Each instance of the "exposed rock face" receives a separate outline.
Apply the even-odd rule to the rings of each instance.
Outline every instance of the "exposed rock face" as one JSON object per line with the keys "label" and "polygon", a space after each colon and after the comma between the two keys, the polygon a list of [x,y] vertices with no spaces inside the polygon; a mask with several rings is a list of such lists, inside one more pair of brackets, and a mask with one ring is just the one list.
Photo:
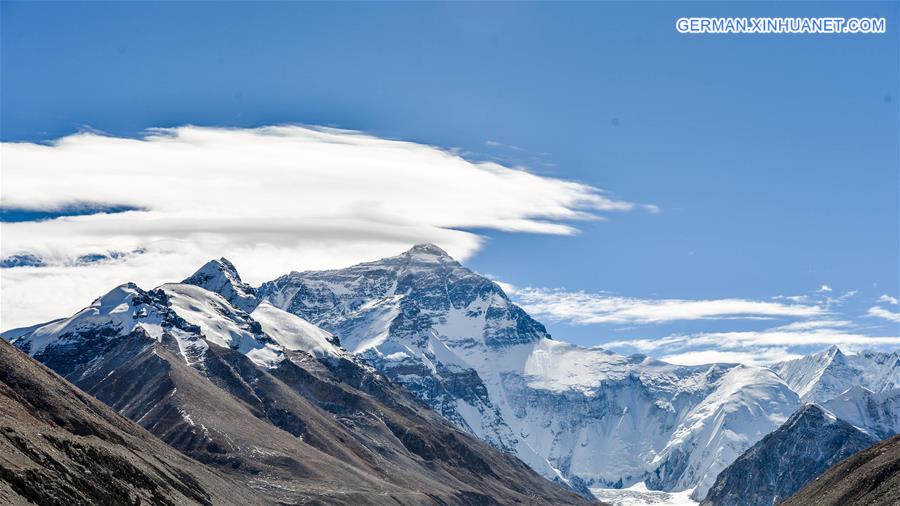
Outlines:
{"label": "exposed rock face", "polygon": [[253,491],[182,455],[143,429],[81,391],[0,339],[0,504],[76,505],[149,503],[162,505],[189,504],[263,504],[265,500]]}
{"label": "exposed rock face", "polygon": [[[270,500],[292,503],[317,501],[332,504],[508,504],[536,502],[559,504],[586,504],[583,498],[540,477],[520,461],[464,433],[363,362],[336,345],[335,337],[296,316],[265,304],[242,305],[255,308],[250,314],[219,294],[193,284],[167,284],[148,292],[130,283],[116,288],[72,317],[16,334],[15,345],[61,373],[68,379],[182,452],[247,484]],[[225,285],[195,276],[188,278],[231,294],[236,271]]]}
{"label": "exposed rock face", "polygon": [[781,504],[785,506],[894,506],[900,503],[900,436],[895,436],[852,456],[836,464],[819,477],[811,481],[797,493]]}
{"label": "exposed rock face", "polygon": [[758,442],[720,473],[702,504],[706,506],[771,506],[789,497],[832,465],[872,445],[876,439],[845,422],[815,404],[807,404],[796,413],[782,426]]}

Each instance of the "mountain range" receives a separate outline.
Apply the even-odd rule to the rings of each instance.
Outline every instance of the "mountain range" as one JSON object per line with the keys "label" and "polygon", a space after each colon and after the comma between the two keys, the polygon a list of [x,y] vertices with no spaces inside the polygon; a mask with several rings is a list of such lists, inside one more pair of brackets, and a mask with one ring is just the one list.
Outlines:
{"label": "mountain range", "polygon": [[[847,356],[835,347],[797,360],[760,368],[736,364],[674,365],[641,355],[623,356],[601,348],[583,348],[552,339],[544,327],[514,303],[495,282],[464,267],[435,245],[419,245],[397,256],[337,270],[293,272],[254,288],[243,282],[234,266],[225,259],[211,261],[185,280],[146,291],[130,283],[116,288],[72,317],[6,333],[2,337],[189,456],[277,500],[329,497],[329,502],[356,503],[376,497],[418,504],[431,494],[436,502],[525,502],[534,497],[550,498],[555,503],[577,503],[584,499],[535,475],[522,462],[544,477],[588,497],[590,488],[622,488],[644,483],[650,490],[691,491],[695,500],[702,500],[723,470],[783,424],[795,419],[807,403],[816,403],[873,442],[900,431],[897,404],[900,364],[897,353],[867,352]],[[823,470],[834,455],[822,455]]]}
{"label": "mountain range", "polygon": [[555,504],[586,504],[586,499],[542,478],[515,457],[497,450],[460,430],[372,368],[333,344],[334,337],[283,311],[262,304],[250,314],[232,305],[223,296],[192,284],[176,283],[146,291],[130,283],[115,288],[75,315],[28,331],[13,340],[16,346],[184,454],[257,492],[269,502],[347,504],[505,504],[530,503],[537,499]]}

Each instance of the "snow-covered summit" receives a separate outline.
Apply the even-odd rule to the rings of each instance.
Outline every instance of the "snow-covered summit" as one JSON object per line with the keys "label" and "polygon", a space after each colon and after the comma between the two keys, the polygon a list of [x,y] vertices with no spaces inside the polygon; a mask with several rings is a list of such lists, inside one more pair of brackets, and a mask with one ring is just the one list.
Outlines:
{"label": "snow-covered summit", "polygon": [[770,366],[792,389],[800,395],[802,401],[821,403],[837,396],[855,386],[862,386],[874,392],[879,392],[893,390],[900,386],[900,359],[896,351],[891,353],[870,351],[865,351],[855,354],[845,354],[835,345],[826,350],[796,359],[774,364]]}
{"label": "snow-covered summit", "polygon": [[251,312],[255,307],[257,302],[255,289],[242,281],[236,269],[232,263],[223,257],[209,261],[193,274],[181,283],[185,284],[196,285],[212,292],[218,293],[236,307],[246,312]]}
{"label": "snow-covered summit", "polygon": [[448,253],[441,248],[431,243],[421,243],[414,246],[399,256],[426,262],[434,262],[447,261],[457,263]]}
{"label": "snow-covered summit", "polygon": [[399,255],[336,270],[305,272],[294,272],[263,284],[258,291],[258,298],[325,328],[337,335],[348,350],[359,354],[384,342],[382,338],[392,325],[394,332],[424,343],[432,327],[439,325],[445,329],[444,336],[473,345],[477,342],[499,347],[550,337],[544,327],[512,302],[496,283],[476,274],[453,259],[436,245],[418,245]]}
{"label": "snow-covered summit", "polygon": [[162,324],[165,319],[166,311],[160,304],[159,294],[149,293],[141,289],[135,284],[129,282],[116,287],[97,299],[90,305],[70,317],[31,327],[20,333],[17,328],[3,334],[4,339],[11,339],[16,346],[32,355],[40,354],[49,346],[69,346],[73,343],[87,339],[108,338],[129,333],[140,327],[153,337],[159,337],[162,332]]}
{"label": "snow-covered summit", "polygon": [[[318,358],[351,358],[339,345],[335,336],[293,315],[264,303],[251,314],[241,308],[248,293],[232,265],[223,259],[209,262],[188,280],[198,284],[172,283],[147,291],[132,283],[121,284],[71,317],[22,329],[14,329],[2,335],[17,347],[43,361],[53,362],[54,368],[65,370],[65,362],[84,363],[118,341],[139,331],[148,338],[158,341],[168,340],[174,343],[186,364],[202,369],[205,354],[211,345],[233,349],[245,355],[258,365],[268,368],[277,367],[290,351],[301,351]],[[219,291],[212,291],[199,284],[204,284]],[[236,304],[225,298],[227,293]]]}

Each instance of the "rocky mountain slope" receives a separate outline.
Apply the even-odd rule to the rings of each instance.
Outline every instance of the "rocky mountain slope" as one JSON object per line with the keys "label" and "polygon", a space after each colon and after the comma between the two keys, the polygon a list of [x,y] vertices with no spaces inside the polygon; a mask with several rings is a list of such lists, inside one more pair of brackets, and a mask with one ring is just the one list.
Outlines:
{"label": "rocky mountain slope", "polygon": [[585,499],[540,477],[516,458],[498,450],[461,431],[365,363],[337,346],[335,337],[304,320],[267,304],[246,303],[248,292],[230,262],[213,261],[185,281],[146,291],[130,283],[117,287],[74,316],[14,333],[16,346],[182,452],[242,482],[272,501],[342,504],[525,504],[537,502],[583,504]]}
{"label": "rocky mountain slope", "polygon": [[763,438],[720,473],[701,506],[771,506],[789,497],[832,465],[874,444],[878,440],[814,404],[807,404],[795,413],[785,424]]}
{"label": "rocky mountain slope", "polygon": [[809,483],[797,493],[781,504],[785,506],[891,506],[900,504],[900,436],[894,436],[848,458],[840,462]]}
{"label": "rocky mountain slope", "polygon": [[0,339],[0,504],[82,505],[105,504],[265,504],[265,500],[251,490],[182,455],[143,429],[81,391]]}

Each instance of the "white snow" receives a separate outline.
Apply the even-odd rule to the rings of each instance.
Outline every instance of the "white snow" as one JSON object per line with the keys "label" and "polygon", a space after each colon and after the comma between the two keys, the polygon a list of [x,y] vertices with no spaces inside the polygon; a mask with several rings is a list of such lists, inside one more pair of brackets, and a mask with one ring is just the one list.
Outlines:
{"label": "white snow", "polygon": [[329,333],[310,323],[302,318],[277,308],[267,302],[261,302],[251,314],[252,318],[260,323],[264,332],[288,350],[297,350],[306,352],[317,357],[331,356],[336,357],[342,355],[342,350],[331,343],[333,336]]}
{"label": "white snow", "polygon": [[[145,328],[152,337],[157,338],[161,335],[160,323],[161,319],[155,311],[134,303],[134,297],[139,294],[139,289],[133,283],[126,283],[115,288],[92,303],[71,317],[54,321],[34,329],[30,334],[21,334],[31,343],[30,354],[35,355],[67,333],[83,332],[102,326],[115,329],[118,335],[123,335],[131,332],[139,326]],[[138,318],[144,312],[148,313]]]}
{"label": "white snow", "polygon": [[900,388],[900,360],[897,353],[862,352],[858,354],[845,354],[835,345],[827,350],[797,359],[771,365],[770,368],[782,377],[791,388],[798,393],[803,401],[820,403],[835,397],[855,386],[861,386],[874,392],[890,391]]}
{"label": "white snow", "polygon": [[590,489],[596,498],[613,506],[695,506],[699,503],[691,499],[692,489],[678,492],[666,492],[649,490],[644,483],[639,483],[630,487],[622,489],[594,488]]}
{"label": "white snow", "polygon": [[837,397],[824,402],[820,404],[824,409],[868,434],[879,439],[892,434],[900,433],[900,388],[877,393],[857,385],[847,390]]}
{"label": "white snow", "polygon": [[234,318],[235,309],[220,295],[197,286],[196,285],[174,284],[165,284],[160,287],[169,296],[172,309],[188,322],[199,326],[203,335],[208,341],[220,346],[235,349],[246,354],[249,350],[265,347],[257,339],[252,332],[241,326]]}

